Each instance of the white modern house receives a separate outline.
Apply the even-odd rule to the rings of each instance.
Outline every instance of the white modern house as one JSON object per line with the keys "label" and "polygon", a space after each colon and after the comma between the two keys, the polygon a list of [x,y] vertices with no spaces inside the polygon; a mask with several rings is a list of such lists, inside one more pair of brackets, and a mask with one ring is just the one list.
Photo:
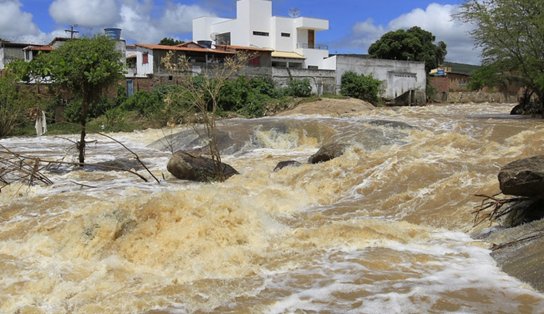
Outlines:
{"label": "white modern house", "polygon": [[329,63],[324,63],[324,59],[329,57],[328,47],[316,43],[316,33],[329,29],[329,20],[304,17],[298,17],[296,13],[291,17],[282,17],[272,16],[272,0],[237,0],[237,15],[235,19],[231,19],[215,17],[202,17],[193,20],[193,41],[201,43],[210,42],[217,45],[229,45],[264,48],[272,50],[272,62],[275,67],[321,69],[335,70],[327,66]]}

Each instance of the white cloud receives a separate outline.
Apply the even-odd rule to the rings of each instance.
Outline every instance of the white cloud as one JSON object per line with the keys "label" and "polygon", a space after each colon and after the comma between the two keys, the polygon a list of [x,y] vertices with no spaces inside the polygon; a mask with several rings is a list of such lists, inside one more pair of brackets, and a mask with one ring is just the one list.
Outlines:
{"label": "white cloud", "polygon": [[76,24],[85,27],[92,27],[111,26],[119,20],[119,9],[116,1],[108,0],[54,0],[49,8],[49,12],[56,22],[63,24]]}
{"label": "white cloud", "polygon": [[32,15],[29,13],[21,11],[21,3],[17,0],[0,0],[0,22],[0,38],[11,40],[19,40],[20,37],[25,36],[30,38],[42,35],[39,29],[34,23]]}
{"label": "white cloud", "polygon": [[196,5],[189,5],[177,4],[175,5],[169,5],[166,9],[165,13],[161,20],[161,28],[166,31],[170,33],[179,32],[192,32],[192,19],[205,16],[214,16],[216,15]]}
{"label": "white cloud", "polygon": [[192,31],[192,19],[203,16],[216,16],[213,12],[208,11],[197,5],[169,4],[164,7],[159,17],[155,19],[152,14],[153,8],[152,1],[125,0],[120,9],[120,20],[117,24],[117,27],[122,28],[124,37],[140,42],[152,43],[156,42],[165,37],[175,37],[180,34],[187,33]]}
{"label": "white cloud", "polygon": [[393,30],[411,28],[409,27],[418,26],[434,34],[437,41],[444,41],[447,45],[448,52],[446,59],[450,61],[476,64],[480,62],[480,50],[475,48],[474,43],[469,33],[473,27],[472,25],[459,22],[452,17],[457,11],[459,7],[455,5],[441,4],[431,3],[425,10],[421,9],[415,9],[389,22],[387,26],[376,25],[370,20],[358,23],[353,28],[350,40],[350,46],[361,47],[365,52],[370,45],[382,36],[385,32]]}

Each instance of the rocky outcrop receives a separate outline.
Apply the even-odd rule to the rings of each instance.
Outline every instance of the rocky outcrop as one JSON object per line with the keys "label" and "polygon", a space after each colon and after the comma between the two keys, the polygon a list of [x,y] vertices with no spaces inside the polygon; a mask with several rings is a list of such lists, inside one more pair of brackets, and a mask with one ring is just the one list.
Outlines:
{"label": "rocky outcrop", "polygon": [[287,160],[289,161],[283,161],[279,162],[275,168],[274,167],[274,172],[276,172],[286,167],[298,167],[302,165],[300,162],[292,160]]}
{"label": "rocky outcrop", "polygon": [[239,174],[234,168],[227,164],[223,163],[220,164],[220,171],[217,171],[215,163],[211,158],[195,155],[183,151],[175,152],[170,159],[167,166],[167,170],[178,179],[185,180],[202,182],[223,181],[234,175]]}
{"label": "rocky outcrop", "polygon": [[535,156],[533,157],[515,161],[503,167],[498,176],[502,194],[535,198],[544,198],[544,156]]}
{"label": "rocky outcrop", "polygon": [[309,158],[308,162],[312,164],[318,164],[316,163],[326,162],[335,158],[339,157],[344,154],[345,151],[348,146],[344,144],[336,143],[330,143],[332,144],[327,144],[321,147],[318,152],[313,155]]}
{"label": "rocky outcrop", "polygon": [[492,244],[492,255],[499,265],[506,273],[532,285],[536,289],[544,292],[544,269],[541,262],[544,257],[544,198],[544,156],[535,156],[530,158],[515,161],[503,167],[498,176],[501,190],[503,194],[515,196],[510,201],[501,220],[501,227],[495,228],[481,237]]}

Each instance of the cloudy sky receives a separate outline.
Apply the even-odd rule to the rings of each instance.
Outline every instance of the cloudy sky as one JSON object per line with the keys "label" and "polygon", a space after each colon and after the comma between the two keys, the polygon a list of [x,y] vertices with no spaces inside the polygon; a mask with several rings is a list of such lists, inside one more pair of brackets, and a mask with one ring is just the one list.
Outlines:
{"label": "cloudy sky", "polygon": [[[80,31],[84,34],[93,34],[105,27],[119,27],[123,29],[123,36],[128,42],[155,43],[164,37],[172,37],[184,40],[190,40],[192,19],[203,16],[235,17],[235,0],[0,0],[0,38],[15,41],[41,43],[49,42],[54,36],[65,36],[64,30],[70,25],[77,24]],[[432,32],[438,39],[447,43],[448,47],[447,61],[479,64],[480,56],[468,33],[472,27],[451,19],[462,0],[273,0],[273,14],[280,16],[287,16],[291,8],[298,8],[302,16],[329,19],[331,30],[317,33],[317,42],[329,45],[330,53],[366,53],[369,45],[387,31],[411,27],[416,25]]]}

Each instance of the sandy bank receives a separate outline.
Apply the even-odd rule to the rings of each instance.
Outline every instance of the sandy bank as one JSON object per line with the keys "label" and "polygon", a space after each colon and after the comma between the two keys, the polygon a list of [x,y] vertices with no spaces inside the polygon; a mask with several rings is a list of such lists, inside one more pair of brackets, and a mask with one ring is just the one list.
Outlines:
{"label": "sandy bank", "polygon": [[324,98],[317,101],[299,104],[299,105],[292,109],[278,113],[277,116],[307,115],[319,115],[342,116],[373,110],[375,107],[371,104],[365,101],[353,98],[345,99],[338,99]]}

